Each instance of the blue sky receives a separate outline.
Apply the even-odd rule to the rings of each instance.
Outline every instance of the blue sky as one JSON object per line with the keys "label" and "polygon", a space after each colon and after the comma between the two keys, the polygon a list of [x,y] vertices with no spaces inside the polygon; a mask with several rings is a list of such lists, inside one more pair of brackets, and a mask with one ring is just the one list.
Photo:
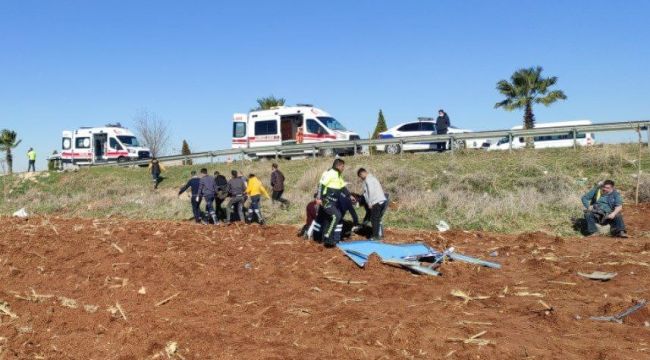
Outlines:
{"label": "blue sky", "polygon": [[187,139],[193,151],[230,147],[231,114],[251,109],[256,98],[271,94],[284,97],[291,103],[312,103],[328,111],[348,127],[367,137],[374,127],[378,110],[382,108],[390,125],[435,113],[438,108],[446,108],[455,126],[479,130],[509,128],[520,123],[522,113],[492,109],[500,98],[494,84],[520,67],[542,65],[547,75],[559,76],[559,86],[568,96],[568,100],[548,108],[539,107],[535,110],[538,122],[584,118],[599,121],[650,119],[650,29],[647,25],[649,1],[475,1],[369,1],[339,0],[317,1],[65,1],[0,0],[0,128],[16,129],[23,141],[15,156],[17,170],[26,168],[24,153],[33,145],[42,158],[60,145],[60,131],[81,126],[96,126],[118,121],[128,125],[139,109],[146,108],[171,122],[173,147],[179,149],[182,139]]}

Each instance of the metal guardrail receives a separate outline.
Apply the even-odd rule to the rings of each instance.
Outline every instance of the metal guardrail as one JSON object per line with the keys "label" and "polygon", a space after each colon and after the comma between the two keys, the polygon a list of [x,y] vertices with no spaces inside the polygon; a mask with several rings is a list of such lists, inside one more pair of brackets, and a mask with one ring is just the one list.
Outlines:
{"label": "metal guardrail", "polygon": [[[436,135],[405,137],[385,139],[371,139],[300,144],[217,150],[195,153],[188,155],[178,155],[166,156],[157,158],[162,162],[180,161],[204,158],[211,158],[229,156],[241,156],[254,155],[258,153],[270,153],[277,157],[302,155],[295,152],[302,151],[311,151],[312,153],[305,153],[304,156],[315,155],[323,150],[349,148],[355,149],[360,146],[369,146],[399,144],[400,146],[411,143],[430,142],[450,142],[452,152],[456,149],[455,144],[459,141],[491,139],[508,137],[510,141],[510,148],[512,148],[512,139],[519,137],[525,137],[545,135],[570,134],[573,138],[575,147],[578,133],[595,132],[638,131],[647,131],[650,139],[650,120],[642,120],[640,121],[614,122],[588,125],[555,127],[529,129],[485,131]],[[147,164],[149,160],[139,160],[122,163],[110,163],[94,164],[91,166],[126,166]]]}

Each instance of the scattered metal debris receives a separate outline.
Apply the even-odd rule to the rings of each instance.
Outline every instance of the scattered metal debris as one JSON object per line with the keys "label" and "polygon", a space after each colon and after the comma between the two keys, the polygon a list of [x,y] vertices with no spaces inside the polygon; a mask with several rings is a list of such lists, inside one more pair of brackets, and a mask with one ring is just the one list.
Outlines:
{"label": "scattered metal debris", "polygon": [[498,269],[502,267],[500,264],[483,260],[469,256],[457,253],[453,247],[447,249],[443,252],[439,252],[431,248],[424,244],[417,243],[413,244],[389,244],[379,241],[352,241],[348,242],[342,242],[337,245],[344,253],[347,256],[359,266],[364,267],[372,253],[377,254],[382,263],[395,266],[400,266],[418,274],[437,276],[441,274],[437,269],[445,260],[451,260],[464,262]]}
{"label": "scattered metal debris", "polygon": [[624,318],[641,309],[647,305],[647,301],[644,299],[640,299],[636,304],[620,313],[612,316],[608,316],[592,317],[589,319],[597,321],[604,321],[613,322],[617,323],[622,324]]}
{"label": "scattered metal debris", "polygon": [[583,277],[588,278],[593,280],[608,281],[615,277],[618,273],[609,272],[593,271],[595,272],[589,273],[578,272],[578,276],[579,275]]}

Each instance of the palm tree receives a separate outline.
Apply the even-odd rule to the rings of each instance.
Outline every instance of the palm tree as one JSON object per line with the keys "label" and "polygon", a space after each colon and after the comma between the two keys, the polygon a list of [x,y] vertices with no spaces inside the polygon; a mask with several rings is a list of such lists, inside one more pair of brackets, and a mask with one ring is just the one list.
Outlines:
{"label": "palm tree", "polygon": [[251,111],[266,110],[270,109],[273,107],[282,106],[286,103],[284,98],[277,98],[272,95],[268,97],[258,98],[257,101],[258,106],[257,107],[252,109]]}
{"label": "palm tree", "polygon": [[[512,74],[510,82],[506,80],[502,80],[497,83],[497,90],[507,98],[495,104],[495,108],[503,108],[508,111],[512,111],[518,109],[524,109],[524,129],[533,129],[535,120],[532,108],[533,104],[541,104],[548,106],[559,100],[564,100],[567,98],[563,91],[559,90],[548,90],[557,83],[558,78],[556,76],[545,78],[541,76],[543,69],[539,66],[536,67],[523,68],[516,71]],[[526,137],[526,147],[534,147],[533,137]]]}
{"label": "palm tree", "polygon": [[3,129],[0,133],[0,151],[5,152],[6,156],[6,161],[8,169],[8,173],[12,175],[13,159],[12,152],[11,150],[16,147],[20,144],[21,140],[17,140],[17,132],[6,129]]}

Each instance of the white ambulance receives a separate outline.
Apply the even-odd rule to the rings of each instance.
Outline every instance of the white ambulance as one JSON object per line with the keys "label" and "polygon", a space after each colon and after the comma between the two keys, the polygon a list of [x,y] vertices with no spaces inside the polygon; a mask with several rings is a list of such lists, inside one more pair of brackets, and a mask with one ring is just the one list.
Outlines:
{"label": "white ambulance", "polygon": [[[328,113],[309,104],[299,104],[295,106],[281,106],[266,110],[253,111],[249,113],[236,113],[233,117],[233,132],[232,147],[246,149],[258,147],[316,143],[355,140],[360,139],[359,135],[346,129],[343,125]],[[349,155],[355,153],[354,147],[345,147],[321,151],[320,155]],[[282,157],[298,157],[313,154],[313,150],[302,150],[289,153],[283,152]],[[257,157],[274,157],[276,152],[260,152],[253,155]],[[361,152],[360,146],[355,150]]]}
{"label": "white ambulance", "polygon": [[150,150],[140,145],[139,141],[133,133],[119,124],[110,124],[104,127],[83,127],[73,131],[63,131],[62,136],[62,145],[61,158],[64,164],[88,165],[97,163],[116,162],[125,162],[131,160],[139,160],[151,158]]}

